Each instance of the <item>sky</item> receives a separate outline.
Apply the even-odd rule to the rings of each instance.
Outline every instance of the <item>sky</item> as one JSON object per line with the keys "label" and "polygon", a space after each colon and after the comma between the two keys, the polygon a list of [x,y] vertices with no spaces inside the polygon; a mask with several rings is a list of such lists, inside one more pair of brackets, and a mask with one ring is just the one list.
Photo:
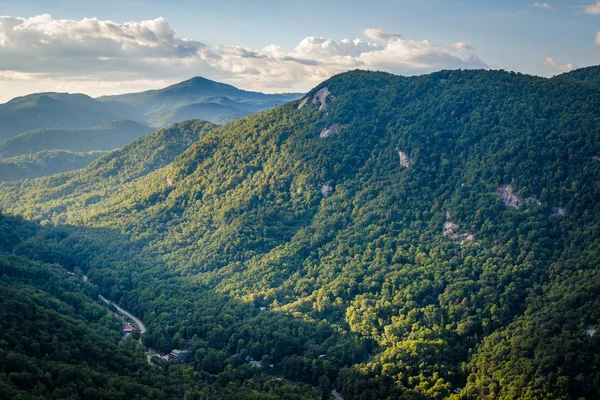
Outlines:
{"label": "sky", "polygon": [[160,88],[196,76],[202,76],[249,90],[268,92],[307,91],[332,75],[352,69],[381,70],[404,75],[418,75],[444,69],[469,68],[504,69],[548,77],[579,67],[600,64],[600,0],[559,0],[546,2],[475,0],[348,0],[344,1],[312,0],[195,1],[125,0],[82,1],[60,0],[0,0],[0,103],[20,95],[44,91],[78,92],[96,96]]}

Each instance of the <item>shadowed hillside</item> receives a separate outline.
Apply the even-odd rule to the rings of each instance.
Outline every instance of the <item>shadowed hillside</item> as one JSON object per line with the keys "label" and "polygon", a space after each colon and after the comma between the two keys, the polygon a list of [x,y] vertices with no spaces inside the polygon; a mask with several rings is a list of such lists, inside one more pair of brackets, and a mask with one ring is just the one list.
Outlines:
{"label": "shadowed hillside", "polygon": [[[330,78],[299,100],[219,126],[195,121],[177,124],[100,158],[85,169],[58,176],[0,185],[0,201],[5,212],[48,225],[76,227],[59,235],[34,235],[20,243],[17,255],[60,260],[84,271],[105,295],[142,317],[148,328],[143,344],[162,351],[185,347],[193,352],[189,375],[224,388],[236,378],[248,385],[258,376],[312,385],[325,397],[335,388],[346,399],[419,398],[594,398],[600,396],[598,380],[600,341],[591,331],[600,324],[600,256],[600,91],[595,85],[562,79],[547,79],[500,71],[445,71],[417,77],[402,77],[385,73],[353,71]],[[172,138],[184,136],[186,143],[169,152]],[[249,360],[264,360],[263,368],[249,368]]]}

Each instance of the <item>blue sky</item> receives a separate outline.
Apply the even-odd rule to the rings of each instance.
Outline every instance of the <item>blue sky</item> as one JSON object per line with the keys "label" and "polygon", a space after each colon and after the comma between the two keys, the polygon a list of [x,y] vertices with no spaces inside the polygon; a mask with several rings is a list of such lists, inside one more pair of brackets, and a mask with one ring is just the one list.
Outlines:
{"label": "blue sky", "polygon": [[[52,17],[35,22],[33,30],[40,36],[33,39],[19,30],[12,31],[3,45],[0,29],[0,58],[18,59],[21,63],[0,63],[0,100],[28,91],[45,90],[81,91],[96,95],[146,89],[171,83],[196,75],[202,75],[246,88],[267,91],[306,90],[331,74],[352,68],[381,69],[404,74],[419,74],[442,68],[504,68],[538,75],[551,76],[574,67],[599,64],[600,44],[596,43],[596,35],[600,28],[600,6],[589,8],[596,0],[535,2],[519,1],[435,1],[431,0],[303,1],[134,1],[130,0],[93,2],[63,0],[31,1],[0,1],[0,14],[18,21],[46,14]],[[130,42],[131,29],[120,25],[129,22],[155,21],[159,16],[164,19],[149,27],[135,28],[135,34],[147,35],[144,29],[164,31],[167,27],[175,31],[158,44],[135,41],[133,49]],[[124,30],[120,37],[98,37],[98,32],[81,22],[85,18],[95,18],[99,21],[113,21],[117,26],[108,30]],[[342,43],[343,39],[359,39],[368,44]],[[27,48],[43,49],[27,55]],[[378,30],[366,35],[365,29]],[[159,55],[156,50],[166,46]]]}

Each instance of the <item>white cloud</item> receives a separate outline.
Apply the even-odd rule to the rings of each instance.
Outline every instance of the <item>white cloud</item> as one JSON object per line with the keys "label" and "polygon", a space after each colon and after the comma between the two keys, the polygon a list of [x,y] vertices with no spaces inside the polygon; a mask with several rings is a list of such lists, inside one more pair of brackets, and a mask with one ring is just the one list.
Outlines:
{"label": "white cloud", "polygon": [[462,42],[459,42],[452,44],[452,48],[453,47],[458,50],[471,51],[475,51],[474,47],[466,43]]}
{"label": "white cloud", "polygon": [[597,3],[590,5],[585,5],[580,7],[583,9],[583,13],[587,14],[596,15],[600,15],[600,1],[595,2]]}
{"label": "white cloud", "polygon": [[554,9],[554,7],[553,6],[546,2],[538,3],[540,2],[534,2],[536,3],[532,3],[531,6],[544,9]]}
{"label": "white cloud", "polygon": [[577,68],[576,66],[570,63],[566,64],[560,64],[555,61],[552,57],[546,57],[545,61],[545,65],[546,64],[562,72],[567,72]]}
{"label": "white cloud", "polygon": [[196,40],[181,38],[164,18],[138,22],[117,23],[90,18],[79,20],[55,19],[48,14],[28,18],[0,17],[0,86],[5,97],[19,89],[15,82],[28,78],[32,84],[20,88],[30,88],[36,82],[47,91],[54,81],[56,89],[71,88],[97,95],[103,89],[110,93],[128,90],[133,87],[143,89],[156,83],[171,82],[199,75],[253,89],[266,91],[307,90],[333,74],[356,68],[387,71],[403,74],[419,74],[446,68],[486,68],[487,64],[479,59],[471,45],[460,42],[447,47],[424,40],[407,39],[398,34],[371,28],[362,31],[366,38],[336,40],[322,37],[306,37],[293,49],[287,50],[276,44],[271,44],[261,49],[254,49],[238,46],[208,46]]}
{"label": "white cloud", "polygon": [[370,29],[365,29],[363,32],[367,37],[373,40],[382,40],[387,41],[400,39],[403,37],[402,36],[396,33],[387,33],[379,29],[369,28]]}

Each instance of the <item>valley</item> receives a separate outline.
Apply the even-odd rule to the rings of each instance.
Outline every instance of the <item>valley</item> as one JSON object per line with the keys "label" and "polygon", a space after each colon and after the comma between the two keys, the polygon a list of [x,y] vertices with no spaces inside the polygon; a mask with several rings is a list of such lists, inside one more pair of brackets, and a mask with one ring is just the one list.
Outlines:
{"label": "valley", "polygon": [[[2,292],[27,305],[29,292],[38,304],[17,307],[19,321],[48,321],[33,316],[62,313],[55,323],[86,338],[104,335],[103,345],[120,356],[114,363],[93,350],[99,361],[85,360],[86,373],[69,385],[58,371],[77,358],[64,356],[44,324],[19,336],[18,324],[5,322],[6,344],[0,343],[0,356],[27,360],[5,365],[0,382],[5,391],[27,397],[38,383],[55,396],[85,397],[89,386],[100,399],[125,394],[142,398],[272,398],[401,399],[593,398],[598,395],[598,337],[585,331],[599,324],[600,264],[600,164],[594,158],[600,154],[600,88],[588,79],[600,69],[586,70],[584,83],[580,71],[549,79],[506,71],[448,70],[412,77],[356,70],[333,76],[300,97],[222,124],[198,120],[183,121],[141,136],[79,169],[56,175],[0,183]],[[194,80],[166,91],[102,98],[105,105],[121,102],[157,116],[171,99],[169,91],[180,91],[207,82]],[[99,298],[139,325],[142,346],[132,338],[122,339],[118,323],[97,303]],[[174,349],[190,349],[190,357],[183,363],[148,364],[147,348],[167,354]],[[92,348],[72,336],[60,337],[65,348]],[[50,360],[55,364],[49,377],[43,374]]]}

